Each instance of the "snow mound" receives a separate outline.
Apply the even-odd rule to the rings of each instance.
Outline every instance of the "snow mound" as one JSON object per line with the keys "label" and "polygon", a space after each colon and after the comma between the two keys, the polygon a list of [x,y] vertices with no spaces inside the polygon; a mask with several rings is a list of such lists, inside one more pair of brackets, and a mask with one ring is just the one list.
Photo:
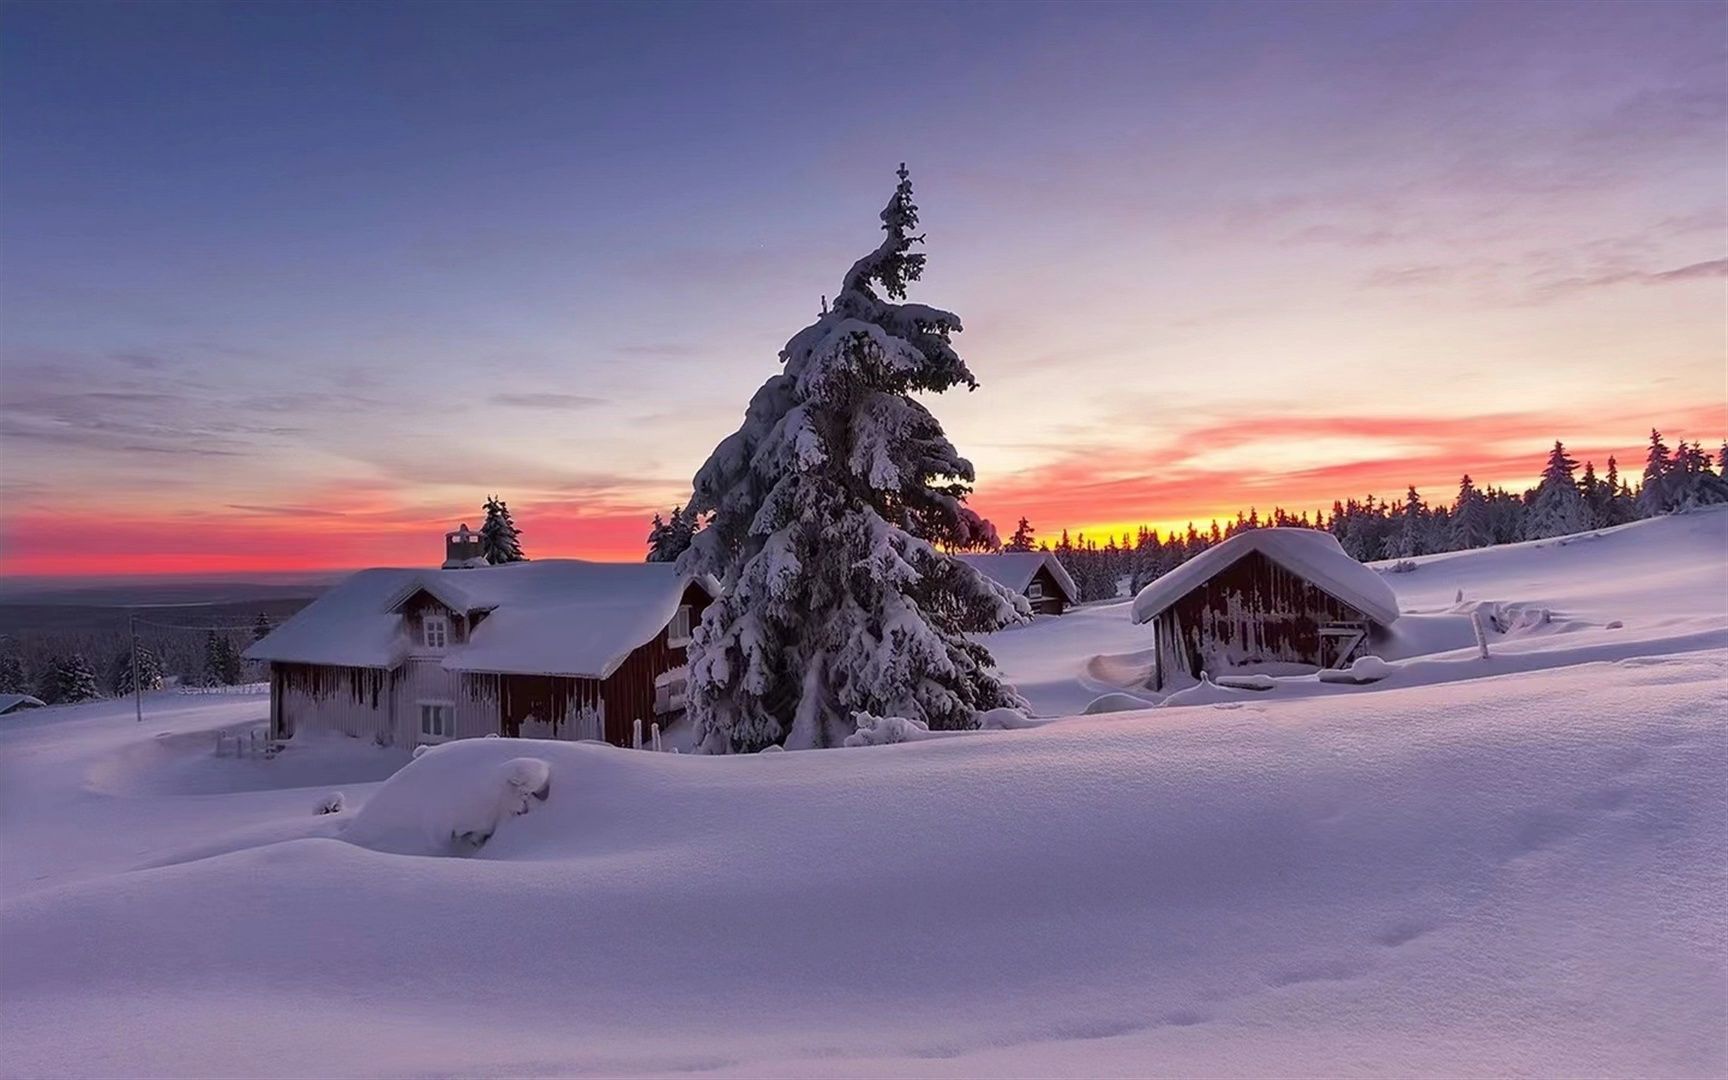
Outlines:
{"label": "snow mound", "polygon": [[1021,710],[1009,707],[999,707],[980,713],[978,717],[978,727],[983,730],[1014,730],[1039,726],[1042,722],[1031,719]]}
{"label": "snow mound", "polygon": [[552,764],[543,757],[514,757],[498,762],[495,743],[483,741],[448,744],[419,757],[378,789],[343,833],[342,838],[363,847],[400,854],[461,854],[484,845],[507,819],[525,814],[550,796]]}
{"label": "snow mound", "polygon": [[859,713],[857,717],[858,729],[844,739],[843,746],[850,747],[885,745],[926,739],[936,737],[922,721],[896,716],[878,717],[868,713]]}
{"label": "snow mound", "polygon": [[1152,707],[1151,703],[1122,692],[1111,692],[1093,699],[1084,709],[1083,715],[1093,715],[1142,710]]}

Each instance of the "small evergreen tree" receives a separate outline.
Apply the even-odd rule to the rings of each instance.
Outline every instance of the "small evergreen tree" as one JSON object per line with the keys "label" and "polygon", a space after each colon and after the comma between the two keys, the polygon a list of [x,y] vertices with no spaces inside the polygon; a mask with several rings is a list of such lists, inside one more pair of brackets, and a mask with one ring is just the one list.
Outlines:
{"label": "small evergreen tree", "polygon": [[254,643],[262,640],[272,632],[272,626],[267,613],[259,612],[254,621],[252,629],[252,639]]}
{"label": "small evergreen tree", "polygon": [[[138,689],[146,692],[161,689],[164,682],[161,661],[154,651],[140,643],[137,649],[136,664]],[[114,695],[125,696],[133,693],[134,656],[131,648],[122,651],[115,659],[110,669],[109,685]]]}
{"label": "small evergreen tree", "polygon": [[495,495],[488,497],[483,505],[486,516],[480,530],[482,556],[492,565],[527,561],[520,542],[520,533],[506,504]]}
{"label": "small evergreen tree", "polygon": [[1027,604],[941,549],[969,542],[973,527],[962,513],[974,472],[917,397],[976,382],[950,343],[961,324],[956,315],[919,304],[895,303],[924,271],[912,188],[902,165],[897,189],[880,217],[886,238],[848,272],[832,307],[790,340],[780,356],[785,367],[755,393],[740,430],[720,443],[695,477],[693,507],[712,517],[680,561],[682,568],[715,574],[726,591],[709,605],[689,647],[689,710],[701,748],[710,752],[751,751],[779,743],[794,747],[834,745],[854,730],[858,713],[916,719],[935,729],[973,728],[981,710],[1025,704],[996,672],[988,650],[973,636],[1030,618]]}
{"label": "small evergreen tree", "polygon": [[674,562],[688,549],[698,530],[698,526],[694,511],[686,507],[674,507],[668,519],[662,519],[659,514],[655,514],[647,542],[649,549],[646,562]]}
{"label": "small evergreen tree", "polygon": [[1022,516],[1019,520],[1017,526],[1004,550],[1012,552],[1029,552],[1034,550],[1035,544],[1035,530],[1026,517]]}
{"label": "small evergreen tree", "polygon": [[0,693],[10,693],[23,694],[28,693],[30,685],[22,659],[14,651],[8,650],[0,654]]}
{"label": "small evergreen tree", "polygon": [[1529,514],[1525,524],[1526,538],[1537,539],[1566,535],[1581,531],[1588,527],[1583,497],[1574,478],[1577,463],[1567,455],[1561,442],[1556,440],[1540,482],[1529,502]]}
{"label": "small evergreen tree", "polygon": [[68,656],[56,659],[49,667],[37,695],[45,702],[51,704],[71,704],[100,698],[101,694],[96,675],[82,653],[74,653]]}
{"label": "small evergreen tree", "polygon": [[204,662],[200,680],[204,686],[226,686],[241,683],[243,676],[243,666],[240,654],[226,633],[209,630],[206,634],[204,649]]}

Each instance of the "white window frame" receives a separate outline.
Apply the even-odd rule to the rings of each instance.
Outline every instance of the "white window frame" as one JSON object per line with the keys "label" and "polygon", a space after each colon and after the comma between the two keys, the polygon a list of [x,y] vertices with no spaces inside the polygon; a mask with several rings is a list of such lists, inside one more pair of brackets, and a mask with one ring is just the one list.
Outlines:
{"label": "white window frame", "polygon": [[450,620],[442,614],[427,614],[422,616],[422,643],[426,648],[442,651],[448,647],[450,635]]}
{"label": "white window frame", "polygon": [[[418,702],[419,742],[424,743],[433,743],[447,741],[456,737],[455,728],[456,720],[454,703],[450,701],[430,700]],[[430,731],[428,727],[428,716],[441,717],[442,722],[434,723]],[[429,712],[429,710],[441,710],[441,712]]]}
{"label": "white window frame", "polygon": [[686,707],[688,688],[688,666],[680,666],[657,675],[654,682],[655,688],[653,711],[657,715],[679,711]]}
{"label": "white window frame", "polygon": [[669,647],[680,647],[689,644],[691,639],[692,609],[691,605],[681,603],[668,625],[668,639],[667,643]]}
{"label": "white window frame", "polygon": [[1034,580],[1028,584],[1026,590],[1026,596],[1032,600],[1040,600],[1044,598],[1044,592],[1042,582]]}

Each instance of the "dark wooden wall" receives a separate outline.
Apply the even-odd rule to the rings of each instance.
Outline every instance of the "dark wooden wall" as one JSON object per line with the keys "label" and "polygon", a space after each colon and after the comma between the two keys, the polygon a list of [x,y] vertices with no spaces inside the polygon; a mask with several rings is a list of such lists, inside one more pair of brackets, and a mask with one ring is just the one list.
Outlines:
{"label": "dark wooden wall", "polygon": [[1067,605],[1065,596],[1054,575],[1047,566],[1041,566],[1034,575],[1033,580],[1042,584],[1043,592],[1042,598],[1029,601],[1035,614],[1062,615]]}
{"label": "dark wooden wall", "polygon": [[[1286,662],[1325,667],[1337,660],[1325,651],[1338,647],[1319,633],[1324,625],[1358,623],[1367,631],[1371,622],[1366,615],[1254,550],[1205,581],[1156,618],[1155,641],[1159,648],[1160,669],[1156,679],[1161,690],[1178,668],[1186,667],[1186,674],[1216,673],[1257,663]],[[1356,654],[1368,650],[1366,640]]]}

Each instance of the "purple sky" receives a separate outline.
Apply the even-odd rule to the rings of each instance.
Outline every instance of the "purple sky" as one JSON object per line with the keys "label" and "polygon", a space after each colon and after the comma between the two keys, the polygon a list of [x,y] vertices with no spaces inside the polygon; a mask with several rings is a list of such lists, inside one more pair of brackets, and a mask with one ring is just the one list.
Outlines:
{"label": "purple sky", "polygon": [[1555,436],[1595,453],[1635,448],[1652,422],[1714,446],[1728,427],[1723,298],[1726,8],[1718,4],[1140,5],[9,4],[0,35],[0,377],[3,381],[1,571],[23,573],[366,564],[430,559],[439,528],[503,493],[541,552],[623,557],[639,550],[645,514],[672,501],[848,265],[869,247],[898,162],[910,163],[930,240],[930,269],[916,297],[958,311],[969,327],[958,344],[984,385],[933,405],[980,472],[979,507],[1055,527],[1157,522],[1425,484],[1438,499],[1463,469],[1522,483]]}

